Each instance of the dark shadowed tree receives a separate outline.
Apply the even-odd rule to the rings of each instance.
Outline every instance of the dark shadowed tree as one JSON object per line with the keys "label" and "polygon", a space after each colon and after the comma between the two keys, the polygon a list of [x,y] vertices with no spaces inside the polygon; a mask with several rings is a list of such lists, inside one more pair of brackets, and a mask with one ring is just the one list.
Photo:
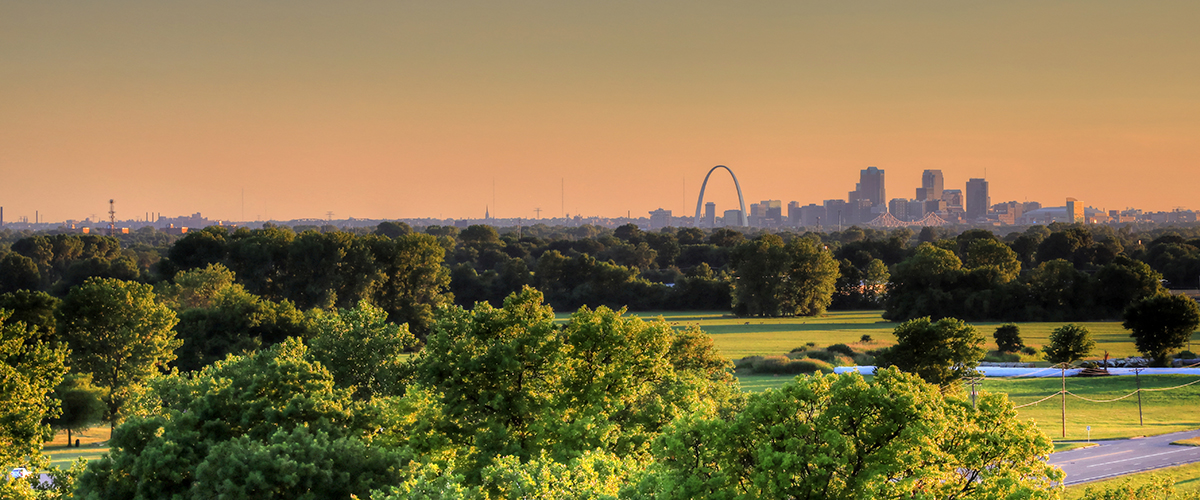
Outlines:
{"label": "dark shadowed tree", "polygon": [[1157,365],[1165,365],[1169,354],[1173,351],[1184,347],[1200,324],[1200,309],[1197,305],[1196,301],[1185,295],[1177,295],[1166,293],[1159,293],[1133,302],[1125,311],[1123,326],[1130,331],[1139,352],[1154,359]]}

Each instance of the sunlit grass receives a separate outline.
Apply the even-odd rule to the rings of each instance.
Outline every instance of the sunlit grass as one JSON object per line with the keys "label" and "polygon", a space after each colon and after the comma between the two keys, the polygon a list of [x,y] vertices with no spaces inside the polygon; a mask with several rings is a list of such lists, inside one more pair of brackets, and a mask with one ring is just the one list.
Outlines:
{"label": "sunlit grass", "polygon": [[1101,490],[1121,485],[1126,481],[1130,481],[1134,487],[1149,483],[1152,477],[1157,475],[1169,477],[1176,481],[1175,486],[1177,492],[1189,492],[1200,491],[1200,462],[1186,465],[1165,468],[1098,481],[1069,486],[1065,489],[1064,500],[1074,500],[1082,498],[1087,488],[1093,488]]}
{"label": "sunlit grass", "polygon": [[43,454],[49,457],[51,461],[51,465],[66,469],[72,465],[76,458],[81,457],[88,461],[98,459],[109,451],[110,428],[105,424],[85,431],[72,433],[72,439],[80,440],[80,447],[67,446],[67,433],[63,431],[57,433],[52,441],[45,443],[43,447]]}

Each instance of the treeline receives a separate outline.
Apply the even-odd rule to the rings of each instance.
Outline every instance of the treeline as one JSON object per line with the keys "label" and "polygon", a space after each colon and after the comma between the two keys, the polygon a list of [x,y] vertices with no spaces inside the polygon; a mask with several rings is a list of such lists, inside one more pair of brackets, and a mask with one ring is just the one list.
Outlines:
{"label": "treeline", "polygon": [[[895,321],[921,317],[955,317],[971,320],[1033,321],[1071,321],[1119,318],[1130,302],[1161,292],[1167,283],[1187,284],[1189,275],[1200,281],[1200,238],[1187,239],[1175,233],[1136,234],[1124,229],[1115,232],[1110,227],[1054,224],[1049,227],[1034,226],[1021,233],[1011,233],[1002,239],[989,231],[971,230],[950,238],[922,242],[908,258],[893,267],[884,317]],[[1175,281],[1165,280],[1163,272],[1169,273]]]}
{"label": "treeline", "polygon": [[[945,228],[881,230],[853,227],[837,232],[777,233],[671,228],[650,232],[629,224],[612,230],[593,226],[502,228],[433,226],[415,229],[403,223],[386,222],[373,229],[342,231],[330,226],[299,231],[270,225],[256,230],[212,227],[190,233],[169,246],[152,247],[155,231],[144,229],[118,238],[74,235],[5,235],[10,243],[0,256],[0,291],[39,290],[60,297],[89,277],[108,277],[152,283],[173,281],[176,274],[220,262],[249,294],[297,309],[351,307],[363,299],[386,310],[393,321],[410,323],[416,335],[424,337],[434,308],[450,302],[466,307],[480,301],[499,306],[503,298],[527,285],[540,288],[551,305],[569,310],[587,304],[639,310],[729,310],[742,315],[807,314],[824,310],[885,308],[888,319],[953,316],[971,320],[1071,320],[1115,318],[1132,299],[1155,292],[1159,278],[1170,287],[1200,285],[1200,229],[1193,227],[1146,230],[1065,224],[1034,226],[1002,235],[977,229],[957,233]],[[814,302],[823,306],[785,309],[753,306],[744,292],[755,278],[787,282],[787,272],[761,250],[763,245],[780,248],[802,238],[832,256],[837,268],[831,294]],[[790,293],[775,286],[774,299],[790,302]],[[919,250],[924,243],[941,251]]]}

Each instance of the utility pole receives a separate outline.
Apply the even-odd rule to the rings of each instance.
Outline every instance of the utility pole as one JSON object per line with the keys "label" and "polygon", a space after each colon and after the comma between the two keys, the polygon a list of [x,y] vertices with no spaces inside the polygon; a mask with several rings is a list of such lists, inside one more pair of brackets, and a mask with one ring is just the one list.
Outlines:
{"label": "utility pole", "polygon": [[536,214],[536,218],[539,219],[540,219],[540,212],[543,210],[540,208],[535,208],[534,210]]}
{"label": "utility pole", "polygon": [[1142,402],[1140,382],[1140,372],[1143,368],[1134,368],[1135,374],[1135,379],[1137,386],[1138,405],[1139,413],[1139,426],[1144,427],[1143,415],[1142,410]]}
{"label": "utility pole", "polygon": [[1060,364],[1061,374],[1062,388],[1060,393],[1061,397],[1062,419],[1061,418],[1062,426],[1062,437],[1065,438],[1065,424],[1066,404],[1065,373],[1066,363]]}

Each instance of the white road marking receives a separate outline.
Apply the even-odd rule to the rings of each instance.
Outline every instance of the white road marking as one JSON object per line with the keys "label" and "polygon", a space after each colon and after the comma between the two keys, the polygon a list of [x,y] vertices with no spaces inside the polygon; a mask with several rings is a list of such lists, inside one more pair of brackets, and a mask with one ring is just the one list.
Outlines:
{"label": "white road marking", "polygon": [[1087,466],[1088,468],[1093,467],[1112,464],[1130,461],[1135,460],[1139,460],[1148,458],[1158,456],[1188,451],[1195,451],[1197,450],[1182,449],[1180,450],[1168,451],[1155,454],[1141,456],[1120,460],[1113,461],[1097,464]]}

